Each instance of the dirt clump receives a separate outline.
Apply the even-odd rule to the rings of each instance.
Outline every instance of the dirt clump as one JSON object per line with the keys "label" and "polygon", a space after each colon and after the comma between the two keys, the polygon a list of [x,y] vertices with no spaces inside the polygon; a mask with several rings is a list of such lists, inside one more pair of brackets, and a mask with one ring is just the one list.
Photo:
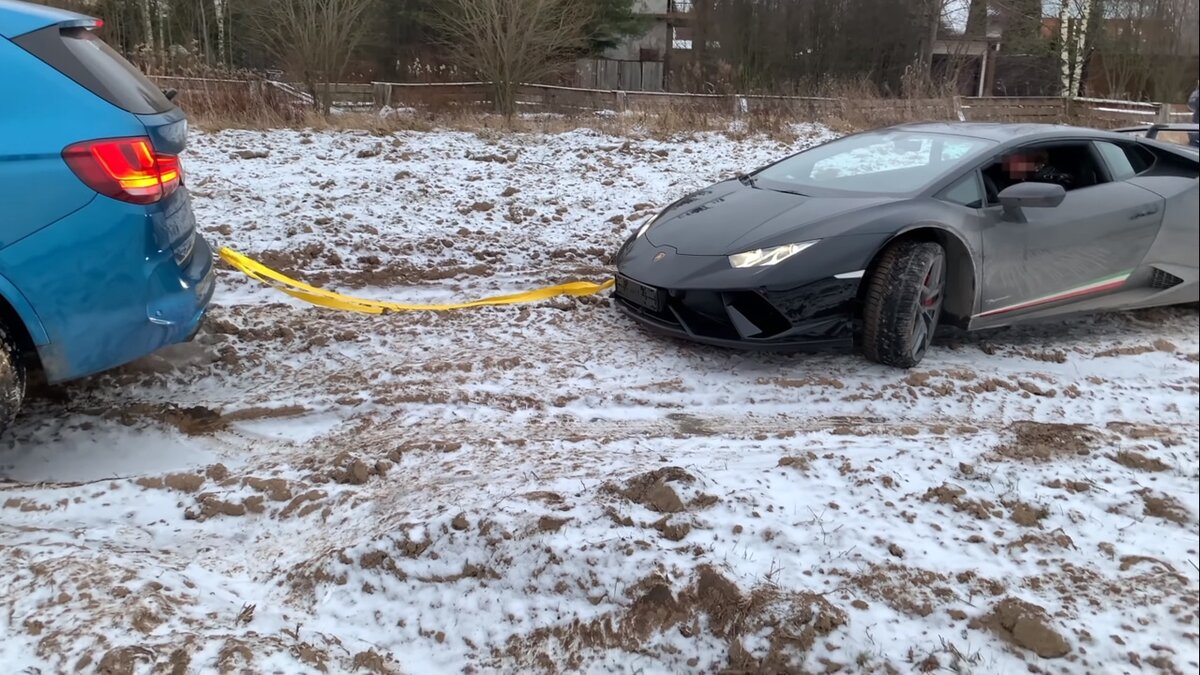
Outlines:
{"label": "dirt clump", "polygon": [[152,650],[139,646],[124,646],[108,650],[101,659],[97,667],[97,675],[130,675],[139,670],[139,663],[153,663],[155,656]]}
{"label": "dirt clump", "polygon": [[324,491],[313,489],[296,496],[279,512],[278,517],[282,519],[290,516],[294,513],[299,517],[304,517],[321,506],[321,502],[327,494]]}
{"label": "dirt clump", "polygon": [[693,476],[680,467],[664,467],[634,477],[627,481],[623,489],[610,484],[606,487],[608,491],[618,493],[630,501],[641,504],[659,513],[676,513],[684,511],[686,507],[677,492],[668,484],[674,482],[688,484],[696,481]]}
{"label": "dirt clump", "polygon": [[1160,426],[1139,424],[1126,422],[1113,421],[1106,425],[1107,429],[1131,439],[1138,440],[1155,440],[1168,447],[1178,445],[1182,443],[1180,436],[1170,429]]}
{"label": "dirt clump", "polygon": [[1004,504],[1011,510],[1009,517],[1011,521],[1024,527],[1038,527],[1042,519],[1046,518],[1049,514],[1049,510],[1043,506],[1036,506],[1020,501],[1010,502]]}
{"label": "dirt clump", "polygon": [[331,476],[337,483],[352,485],[363,485],[368,481],[374,471],[364,462],[360,459],[355,458],[340,469],[334,471]]}
{"label": "dirt clump", "polygon": [[172,651],[168,659],[169,671],[170,675],[187,675],[191,662],[191,657],[186,648],[179,648]]}
{"label": "dirt clump", "polygon": [[274,501],[286,501],[292,499],[293,495],[291,488],[287,480],[280,478],[263,479],[255,477],[247,477],[241,482],[246,486],[258,492],[266,494],[268,498]]}
{"label": "dirt clump", "polygon": [[969,514],[980,520],[987,520],[997,515],[996,506],[993,502],[986,500],[977,500],[965,498],[966,490],[960,487],[947,484],[938,487],[929,488],[921,498],[922,501],[949,505],[957,512]]}
{"label": "dirt clump", "polygon": [[994,606],[988,614],[972,621],[970,626],[976,629],[985,628],[992,631],[1004,640],[1019,648],[1031,651],[1043,658],[1059,658],[1067,655],[1072,650],[1064,637],[1049,625],[1050,620],[1043,607],[1011,597],[1006,597]]}
{"label": "dirt clump", "polygon": [[170,489],[187,493],[192,493],[197,491],[202,487],[206,480],[204,475],[193,473],[174,473],[164,476],[163,481],[165,486]]}
{"label": "dirt clump", "polygon": [[543,516],[538,519],[537,528],[539,532],[556,532],[562,528],[565,524],[571,520],[570,518],[557,518],[549,516]]}
{"label": "dirt clump", "polygon": [[162,415],[162,419],[173,426],[186,435],[193,436],[208,434],[222,430],[229,425],[219,412],[203,406],[196,406],[185,408],[180,408],[169,405]]}
{"label": "dirt clump", "polygon": [[465,513],[460,513],[452,519],[450,526],[457,531],[464,531],[470,528],[470,523]]}
{"label": "dirt clump", "polygon": [[1107,455],[1109,459],[1117,463],[1132,469],[1151,472],[1162,472],[1170,470],[1170,466],[1156,458],[1152,458],[1136,451],[1120,451],[1113,455]]}
{"label": "dirt clump", "polygon": [[248,510],[243,503],[227,501],[219,498],[213,493],[204,493],[199,496],[198,503],[187,508],[184,513],[185,519],[202,522],[211,518],[219,516],[230,516],[235,517],[244,516]]}
{"label": "dirt clump", "polygon": [[1070,536],[1059,530],[1047,534],[1033,533],[1026,533],[1017,539],[1005,544],[1005,548],[1011,551],[1017,549],[1024,551],[1030,546],[1047,551],[1075,548],[1074,543]]}
{"label": "dirt clump", "polygon": [[389,664],[390,658],[385,657],[372,650],[368,650],[354,655],[352,664],[355,671],[363,670],[376,675],[393,675],[400,672]]}
{"label": "dirt clump", "polygon": [[1090,491],[1091,485],[1084,481],[1054,479],[1045,483],[1044,486],[1056,489],[1062,489],[1074,493],[1081,493]]}
{"label": "dirt clump", "polygon": [[691,524],[684,522],[672,522],[669,514],[653,524],[653,527],[666,539],[677,542],[683,540],[690,532],[692,528]]}
{"label": "dirt clump", "polygon": [[1136,493],[1141,497],[1146,515],[1166,520],[1181,525],[1186,525],[1191,522],[1192,516],[1189,510],[1175,498],[1169,495],[1157,495],[1148,489],[1143,489]]}
{"label": "dirt clump", "polygon": [[1138,346],[1116,347],[1096,352],[1094,356],[1097,358],[1102,358],[1122,356],[1132,356],[1150,353],[1156,351],[1155,347],[1148,345],[1136,345]]}
{"label": "dirt clump", "polygon": [[664,583],[655,583],[635,600],[622,621],[621,626],[643,641],[656,633],[664,631],[684,620],[688,616],[686,611],[670,588]]}
{"label": "dirt clump", "polygon": [[813,454],[811,457],[805,456],[784,456],[779,459],[777,466],[782,467],[792,467],[803,472],[809,468],[811,460],[817,458]]}
{"label": "dirt clump", "polygon": [[1012,424],[1013,440],[994,449],[998,456],[1006,459],[1038,463],[1045,462],[1064,455],[1088,455],[1099,438],[1095,432],[1084,425],[1078,424],[1046,423],[1027,421],[1019,421]]}
{"label": "dirt clump", "polygon": [[230,637],[222,646],[217,655],[217,665],[221,673],[244,672],[239,666],[247,669],[254,663],[254,653],[245,643]]}
{"label": "dirt clump", "polygon": [[660,513],[675,513],[683,511],[685,507],[682,501],[673,488],[665,484],[656,484],[646,491],[641,502],[653,510]]}

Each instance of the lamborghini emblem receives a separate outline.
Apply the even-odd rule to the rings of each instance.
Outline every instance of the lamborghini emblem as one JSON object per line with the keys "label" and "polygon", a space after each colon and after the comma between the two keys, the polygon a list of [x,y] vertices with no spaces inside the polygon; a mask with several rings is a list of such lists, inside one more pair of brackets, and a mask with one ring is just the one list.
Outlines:
{"label": "lamborghini emblem", "polygon": [[667,254],[664,252],[658,252],[653,259],[654,262],[658,262],[666,258]]}

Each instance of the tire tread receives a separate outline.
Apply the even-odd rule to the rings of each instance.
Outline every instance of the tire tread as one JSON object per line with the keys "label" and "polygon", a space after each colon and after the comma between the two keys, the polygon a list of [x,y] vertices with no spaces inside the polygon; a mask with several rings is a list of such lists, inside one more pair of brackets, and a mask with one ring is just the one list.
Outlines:
{"label": "tire tread", "polygon": [[895,243],[883,252],[869,282],[864,304],[863,315],[862,347],[865,358],[882,364],[902,368],[911,368],[918,362],[912,358],[912,335],[909,326],[913,317],[913,308],[919,301],[922,279],[917,277],[922,274],[933,257],[945,254],[938,243],[908,240]]}

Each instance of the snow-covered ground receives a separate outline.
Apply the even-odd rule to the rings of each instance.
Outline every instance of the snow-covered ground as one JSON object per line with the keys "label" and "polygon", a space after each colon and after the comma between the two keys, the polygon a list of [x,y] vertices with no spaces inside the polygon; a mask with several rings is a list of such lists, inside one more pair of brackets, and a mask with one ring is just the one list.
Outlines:
{"label": "snow-covered ground", "polygon": [[[617,315],[604,297],[442,314],[352,315],[311,308],[225,270],[211,319],[199,340],[90,381],[34,392],[19,425],[0,446],[0,664],[5,672],[601,672],[828,671],[855,672],[1198,672],[1199,332],[1195,307],[1116,314],[980,335],[947,335],[914,372],[874,366],[853,355],[751,355],[671,342],[642,333]],[[277,131],[195,134],[186,162],[199,220],[210,238],[318,285],[401,301],[451,300],[607,275],[607,258],[643,217],[688,191],[828,135],[811,127],[796,146],[702,135],[668,142],[607,137],[586,130],[551,136]]]}

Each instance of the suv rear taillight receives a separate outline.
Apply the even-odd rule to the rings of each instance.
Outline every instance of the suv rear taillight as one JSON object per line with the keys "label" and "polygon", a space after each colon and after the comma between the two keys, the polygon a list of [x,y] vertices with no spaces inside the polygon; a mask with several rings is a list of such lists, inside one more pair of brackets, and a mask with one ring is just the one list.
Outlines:
{"label": "suv rear taillight", "polygon": [[75,174],[87,185],[98,193],[122,201],[138,204],[152,204],[167,196],[181,184],[182,179],[180,162],[177,156],[156,153],[150,140],[142,137],[81,142],[63,150],[63,158]]}

